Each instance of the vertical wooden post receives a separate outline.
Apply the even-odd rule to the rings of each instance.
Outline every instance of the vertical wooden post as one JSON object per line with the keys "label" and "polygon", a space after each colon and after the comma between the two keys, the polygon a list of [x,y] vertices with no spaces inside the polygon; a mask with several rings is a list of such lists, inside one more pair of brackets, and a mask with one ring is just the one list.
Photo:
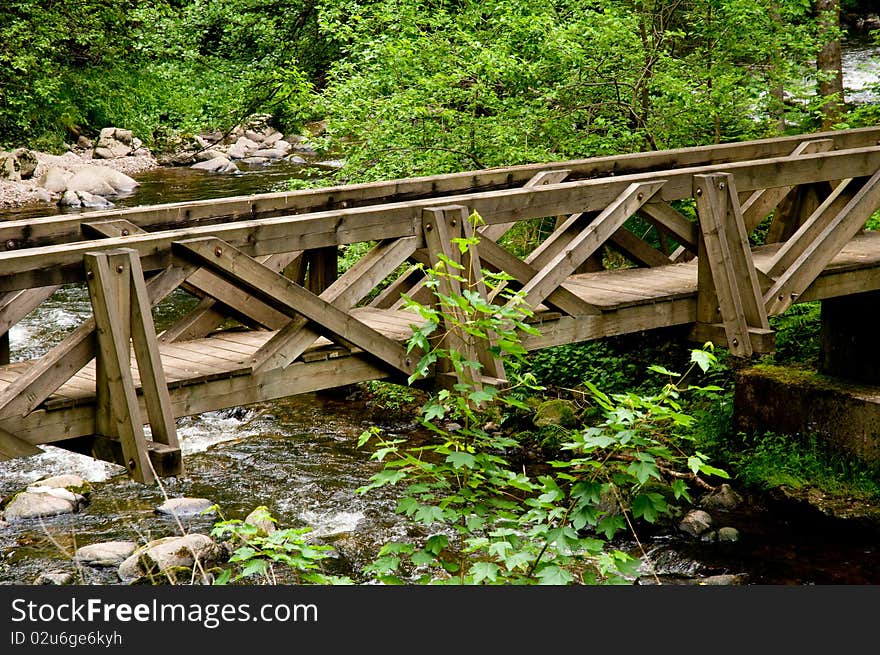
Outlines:
{"label": "vertical wooden post", "polygon": [[320,248],[306,251],[304,257],[307,269],[307,276],[305,283],[306,288],[318,296],[329,287],[338,277],[338,249],[335,245],[327,248]]}
{"label": "vertical wooden post", "polygon": [[[769,332],[769,325],[732,174],[709,174],[694,176],[694,197],[696,201],[700,226],[700,240],[698,254],[698,298],[696,335],[701,335],[700,324],[715,322],[711,317],[719,311],[728,348],[735,356],[748,357],[757,349],[764,350],[767,346],[761,341]],[[703,328],[702,335],[710,334]]]}
{"label": "vertical wooden post", "polygon": [[117,437],[121,445],[125,464],[130,476],[137,481],[149,484],[156,481],[148,460],[148,452],[131,367],[129,321],[130,313],[131,275],[129,254],[117,251],[86,253],[84,259],[88,286],[95,320],[98,346],[97,356],[96,403],[96,433],[110,438]]}
{"label": "vertical wooden post", "polygon": [[[464,270],[450,269],[451,276],[440,278],[436,293],[448,296],[456,296],[462,293],[461,282],[455,276],[477,281],[474,288],[486,298],[486,288],[482,282],[479,259],[476,249],[472,245],[469,254],[464,257],[453,240],[473,233],[468,221],[469,213],[466,207],[454,205],[423,210],[423,227],[426,246],[432,266],[437,267],[444,258],[456,265],[461,265]],[[448,350],[458,351],[465,360],[479,363],[483,369],[458,382],[473,384],[477,388],[482,388],[484,375],[500,380],[504,379],[503,365],[493,357],[486,343],[477,343],[454,324],[467,320],[460,307],[443,307]],[[452,371],[445,361],[438,377],[442,384],[448,383]]]}
{"label": "vertical wooden post", "polygon": [[[160,475],[179,475],[184,471],[179,456],[166,456],[180,448],[151,311],[152,306],[137,251],[130,249],[85,254],[86,273],[95,320],[97,338],[96,377],[96,434],[119,442],[122,450],[122,460],[132,477],[139,482],[152,483],[156,479],[148,458],[152,448],[160,458]],[[168,448],[151,447],[145,435],[132,368],[132,349],[134,353],[153,443],[165,444]]]}

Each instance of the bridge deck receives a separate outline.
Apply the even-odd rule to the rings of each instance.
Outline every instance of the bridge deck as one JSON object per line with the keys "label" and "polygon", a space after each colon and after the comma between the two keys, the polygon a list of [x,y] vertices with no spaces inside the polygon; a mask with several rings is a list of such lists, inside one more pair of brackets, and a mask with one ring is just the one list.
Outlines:
{"label": "bridge deck", "polygon": [[[590,338],[628,332],[627,311],[650,306],[675,305],[679,311],[656,311],[657,326],[691,323],[695,320],[697,285],[697,265],[694,261],[665,266],[609,270],[571,275],[563,285],[584,300],[602,310],[602,315],[582,317],[588,328],[568,328],[559,343],[570,341],[572,332]],[[250,375],[250,357],[276,333],[268,330],[225,330],[205,338],[160,345],[160,353],[169,390],[178,390],[215,381]],[[853,293],[853,275],[862,272],[859,292],[880,288],[880,232],[867,232],[858,235],[843,249],[801,298],[800,302]],[[49,412],[94,403],[96,374],[94,360],[62,386],[44,402],[43,408]],[[405,342],[411,334],[410,324],[420,319],[416,314],[402,310],[359,308],[351,312],[366,324],[398,342]],[[348,351],[321,337],[300,359],[306,364],[359,355],[359,350]],[[0,392],[17,379],[33,362],[17,362],[0,367]],[[760,270],[781,245],[775,244],[753,249],[755,263]],[[541,309],[535,316],[536,321],[551,332],[560,318],[558,313]],[[545,347],[553,337],[540,337],[525,341],[528,347]],[[140,388],[136,360],[132,353],[131,365],[136,385]],[[847,272],[845,286],[836,282],[836,275]],[[640,325],[650,325],[642,314],[638,316]],[[270,400],[274,395],[267,391],[261,400]]]}

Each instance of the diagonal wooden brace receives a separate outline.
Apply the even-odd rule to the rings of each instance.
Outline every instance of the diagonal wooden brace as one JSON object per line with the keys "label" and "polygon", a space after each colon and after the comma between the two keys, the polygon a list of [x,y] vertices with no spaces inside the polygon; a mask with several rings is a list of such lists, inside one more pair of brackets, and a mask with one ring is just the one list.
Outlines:
{"label": "diagonal wooden brace", "polygon": [[190,259],[222,275],[225,279],[293,318],[301,316],[312,322],[312,329],[335,340],[341,339],[351,343],[396,370],[408,375],[414,371],[414,365],[412,359],[401,345],[301,286],[261,264],[246,254],[220,239],[211,236],[173,242],[173,247],[182,257]]}

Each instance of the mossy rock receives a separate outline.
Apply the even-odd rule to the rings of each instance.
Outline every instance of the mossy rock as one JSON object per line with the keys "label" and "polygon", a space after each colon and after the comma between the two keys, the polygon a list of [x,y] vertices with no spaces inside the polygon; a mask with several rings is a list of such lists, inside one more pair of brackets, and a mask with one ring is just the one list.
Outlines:
{"label": "mossy rock", "polygon": [[577,417],[577,411],[575,405],[569,401],[562,399],[552,399],[543,402],[538,407],[533,422],[535,426],[540,428],[551,426],[557,426],[565,428],[575,428],[578,422]]}

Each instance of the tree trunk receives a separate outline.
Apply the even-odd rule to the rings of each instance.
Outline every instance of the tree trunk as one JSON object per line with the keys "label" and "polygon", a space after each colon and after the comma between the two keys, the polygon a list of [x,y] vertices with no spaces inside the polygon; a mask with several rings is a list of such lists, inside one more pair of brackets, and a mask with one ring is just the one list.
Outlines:
{"label": "tree trunk", "polygon": [[817,55],[817,66],[819,94],[823,101],[822,113],[823,117],[823,129],[829,129],[839,122],[843,114],[844,104],[840,33],[840,0],[816,0],[816,10],[818,21],[820,50]]}

